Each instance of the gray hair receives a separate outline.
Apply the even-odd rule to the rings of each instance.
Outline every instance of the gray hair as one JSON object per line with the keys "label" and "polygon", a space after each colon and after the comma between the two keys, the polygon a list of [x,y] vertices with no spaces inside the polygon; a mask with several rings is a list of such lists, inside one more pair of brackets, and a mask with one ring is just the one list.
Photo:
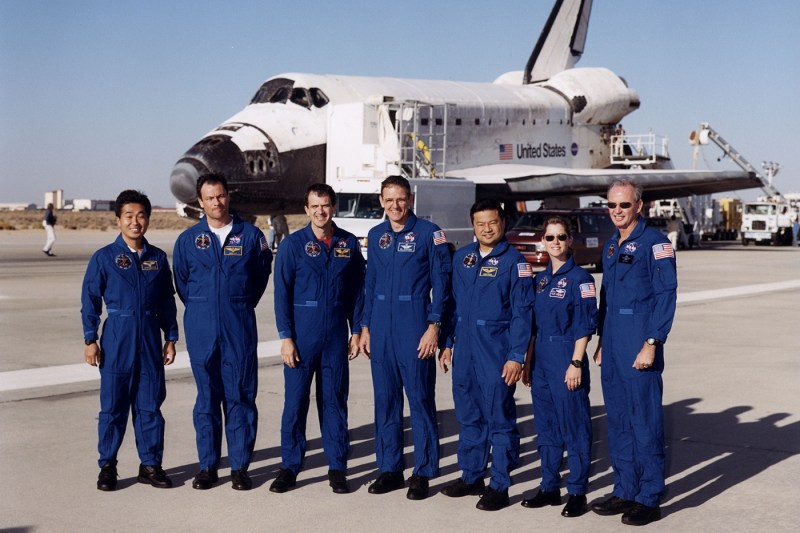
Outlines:
{"label": "gray hair", "polygon": [[613,188],[618,187],[629,187],[633,188],[634,192],[634,201],[638,203],[642,198],[643,189],[641,185],[627,178],[615,179],[608,188],[607,193],[607,198]]}

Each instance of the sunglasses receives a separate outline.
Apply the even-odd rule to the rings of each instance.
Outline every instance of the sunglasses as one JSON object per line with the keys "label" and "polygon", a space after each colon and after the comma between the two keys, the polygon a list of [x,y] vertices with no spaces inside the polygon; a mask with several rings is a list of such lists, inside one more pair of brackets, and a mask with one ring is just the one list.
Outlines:
{"label": "sunglasses", "polygon": [[608,202],[608,205],[607,203],[609,209],[614,209],[618,206],[622,209],[627,209],[631,208],[633,204],[630,202],[622,202],[618,204],[619,203],[612,202]]}
{"label": "sunglasses", "polygon": [[560,241],[564,242],[568,239],[568,235],[561,233],[563,234],[553,235],[548,235],[544,236],[544,239],[549,242],[553,242],[556,238]]}

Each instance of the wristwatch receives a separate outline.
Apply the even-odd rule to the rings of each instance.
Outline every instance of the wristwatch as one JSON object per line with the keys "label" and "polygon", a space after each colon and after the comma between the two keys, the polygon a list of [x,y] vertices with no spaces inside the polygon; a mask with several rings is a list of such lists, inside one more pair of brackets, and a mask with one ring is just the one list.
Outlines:
{"label": "wristwatch", "polygon": [[96,340],[84,340],[85,345],[88,346],[97,342]]}
{"label": "wristwatch", "polygon": [[661,341],[655,338],[650,337],[652,338],[646,338],[646,343],[651,346],[655,346],[661,343]]}
{"label": "wristwatch", "polygon": [[441,329],[441,325],[442,325],[441,321],[428,321],[428,324],[436,326],[439,329]]}
{"label": "wristwatch", "polygon": [[581,368],[582,366],[582,360],[576,359],[575,359],[571,361],[571,365],[577,368]]}

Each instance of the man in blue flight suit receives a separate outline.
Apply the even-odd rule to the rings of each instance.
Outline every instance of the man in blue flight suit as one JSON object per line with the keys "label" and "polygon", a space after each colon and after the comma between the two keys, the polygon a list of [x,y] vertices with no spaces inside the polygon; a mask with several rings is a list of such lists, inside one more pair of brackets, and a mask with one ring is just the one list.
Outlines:
{"label": "man in blue flight suit", "polygon": [[190,361],[197,388],[197,395],[193,416],[200,468],[191,485],[196,489],[210,489],[218,480],[218,468],[221,456],[222,422],[222,405],[225,410],[225,428],[231,473],[232,488],[236,490],[250,490],[252,482],[247,472],[255,444],[258,414],[255,402],[257,390],[257,333],[255,309],[265,290],[271,270],[272,255],[265,237],[261,231],[229,211],[228,185],[223,176],[203,175],[197,182],[198,201],[206,216],[198,223],[184,231],[177,239],[174,250],[174,273],[177,293],[185,305],[184,325]]}
{"label": "man in blue flight suit", "polygon": [[[125,190],[117,198],[115,204],[116,222],[121,232],[114,243],[98,250],[90,259],[83,282],[81,312],[85,345],[84,356],[88,364],[100,367],[100,395],[101,409],[98,419],[100,466],[97,489],[112,492],[117,486],[117,454],[125,433],[129,409],[132,413],[137,450],[141,461],[137,481],[159,488],[170,488],[173,484],[161,467],[164,445],[164,419],[159,409],[166,397],[164,366],[173,363],[178,332],[172,279],[166,254],[158,248],[149,244],[144,237],[149,224],[151,205],[147,196],[135,190]],[[96,338],[104,300],[107,315],[99,345]],[[161,331],[166,342],[161,347]]]}
{"label": "man in blue flight suit", "polygon": [[[453,357],[450,347],[455,346],[456,363],[453,367],[453,391],[456,415],[459,422],[458,463],[463,476],[442,490],[445,495],[452,497],[483,494],[476,506],[480,510],[494,511],[509,506],[508,489],[511,484],[510,472],[518,465],[520,439],[516,424],[515,387],[522,374],[525,355],[531,338],[533,296],[531,264],[505,239],[504,210],[497,200],[482,200],[472,206],[470,213],[477,241],[458,250],[453,257],[453,294],[455,309],[448,331],[447,347],[441,351],[439,365],[446,373]],[[492,464],[489,488],[484,492],[484,478],[491,450]]]}
{"label": "man in blue flight suit", "polygon": [[375,435],[377,464],[381,474],[368,490],[373,494],[382,494],[405,487],[403,471],[403,388],[409,400],[415,462],[407,494],[408,499],[421,500],[429,495],[429,479],[439,474],[439,447],[435,400],[436,365],[434,355],[440,342],[439,333],[443,313],[448,305],[451,262],[444,232],[437,225],[416,217],[412,211],[413,198],[409,181],[400,176],[391,176],[382,181],[380,202],[386,213],[387,220],[373,228],[368,235],[368,264],[365,285],[364,311],[362,317],[362,332],[359,348],[371,361],[375,401]]}
{"label": "man in blue flight suit", "polygon": [[676,307],[677,276],[674,250],[668,240],[657,230],[647,227],[642,215],[642,189],[628,180],[613,182],[608,191],[609,214],[618,231],[605,243],[603,255],[603,277],[600,299],[598,343],[594,358],[601,367],[601,381],[608,418],[609,447],[614,476],[614,490],[610,498],[592,505],[592,511],[602,515],[622,514],[622,522],[631,525],[644,525],[661,518],[659,500],[665,487],[664,425],[662,403],[662,375],[664,364],[663,345],[671,328]]}
{"label": "man in blue flight suit", "polygon": [[[332,220],[336,205],[336,194],[329,185],[317,183],[310,186],[306,193],[305,210],[310,220],[308,226],[292,234],[282,241],[275,265],[275,314],[284,365],[285,390],[281,432],[282,467],[269,491],[282,493],[294,486],[306,452],[306,427],[312,377],[316,383],[316,399],[324,450],[329,462],[329,483],[334,493],[347,493],[346,467],[349,444],[347,421],[347,403],[349,387],[349,360],[357,356],[360,337],[360,315],[363,304],[363,291],[365,263],[356,236],[337,227]],[[355,331],[348,343],[349,330]]]}

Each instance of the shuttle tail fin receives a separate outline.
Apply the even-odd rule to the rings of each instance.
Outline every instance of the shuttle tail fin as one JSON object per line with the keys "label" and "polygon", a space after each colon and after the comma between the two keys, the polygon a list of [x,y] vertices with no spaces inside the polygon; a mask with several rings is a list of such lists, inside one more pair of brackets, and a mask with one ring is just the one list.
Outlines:
{"label": "shuttle tail fin", "polygon": [[529,59],[524,72],[524,85],[548,79],[559,72],[573,67],[580,58],[583,52],[587,34],[592,0],[557,0],[550,14],[534,49]]}

